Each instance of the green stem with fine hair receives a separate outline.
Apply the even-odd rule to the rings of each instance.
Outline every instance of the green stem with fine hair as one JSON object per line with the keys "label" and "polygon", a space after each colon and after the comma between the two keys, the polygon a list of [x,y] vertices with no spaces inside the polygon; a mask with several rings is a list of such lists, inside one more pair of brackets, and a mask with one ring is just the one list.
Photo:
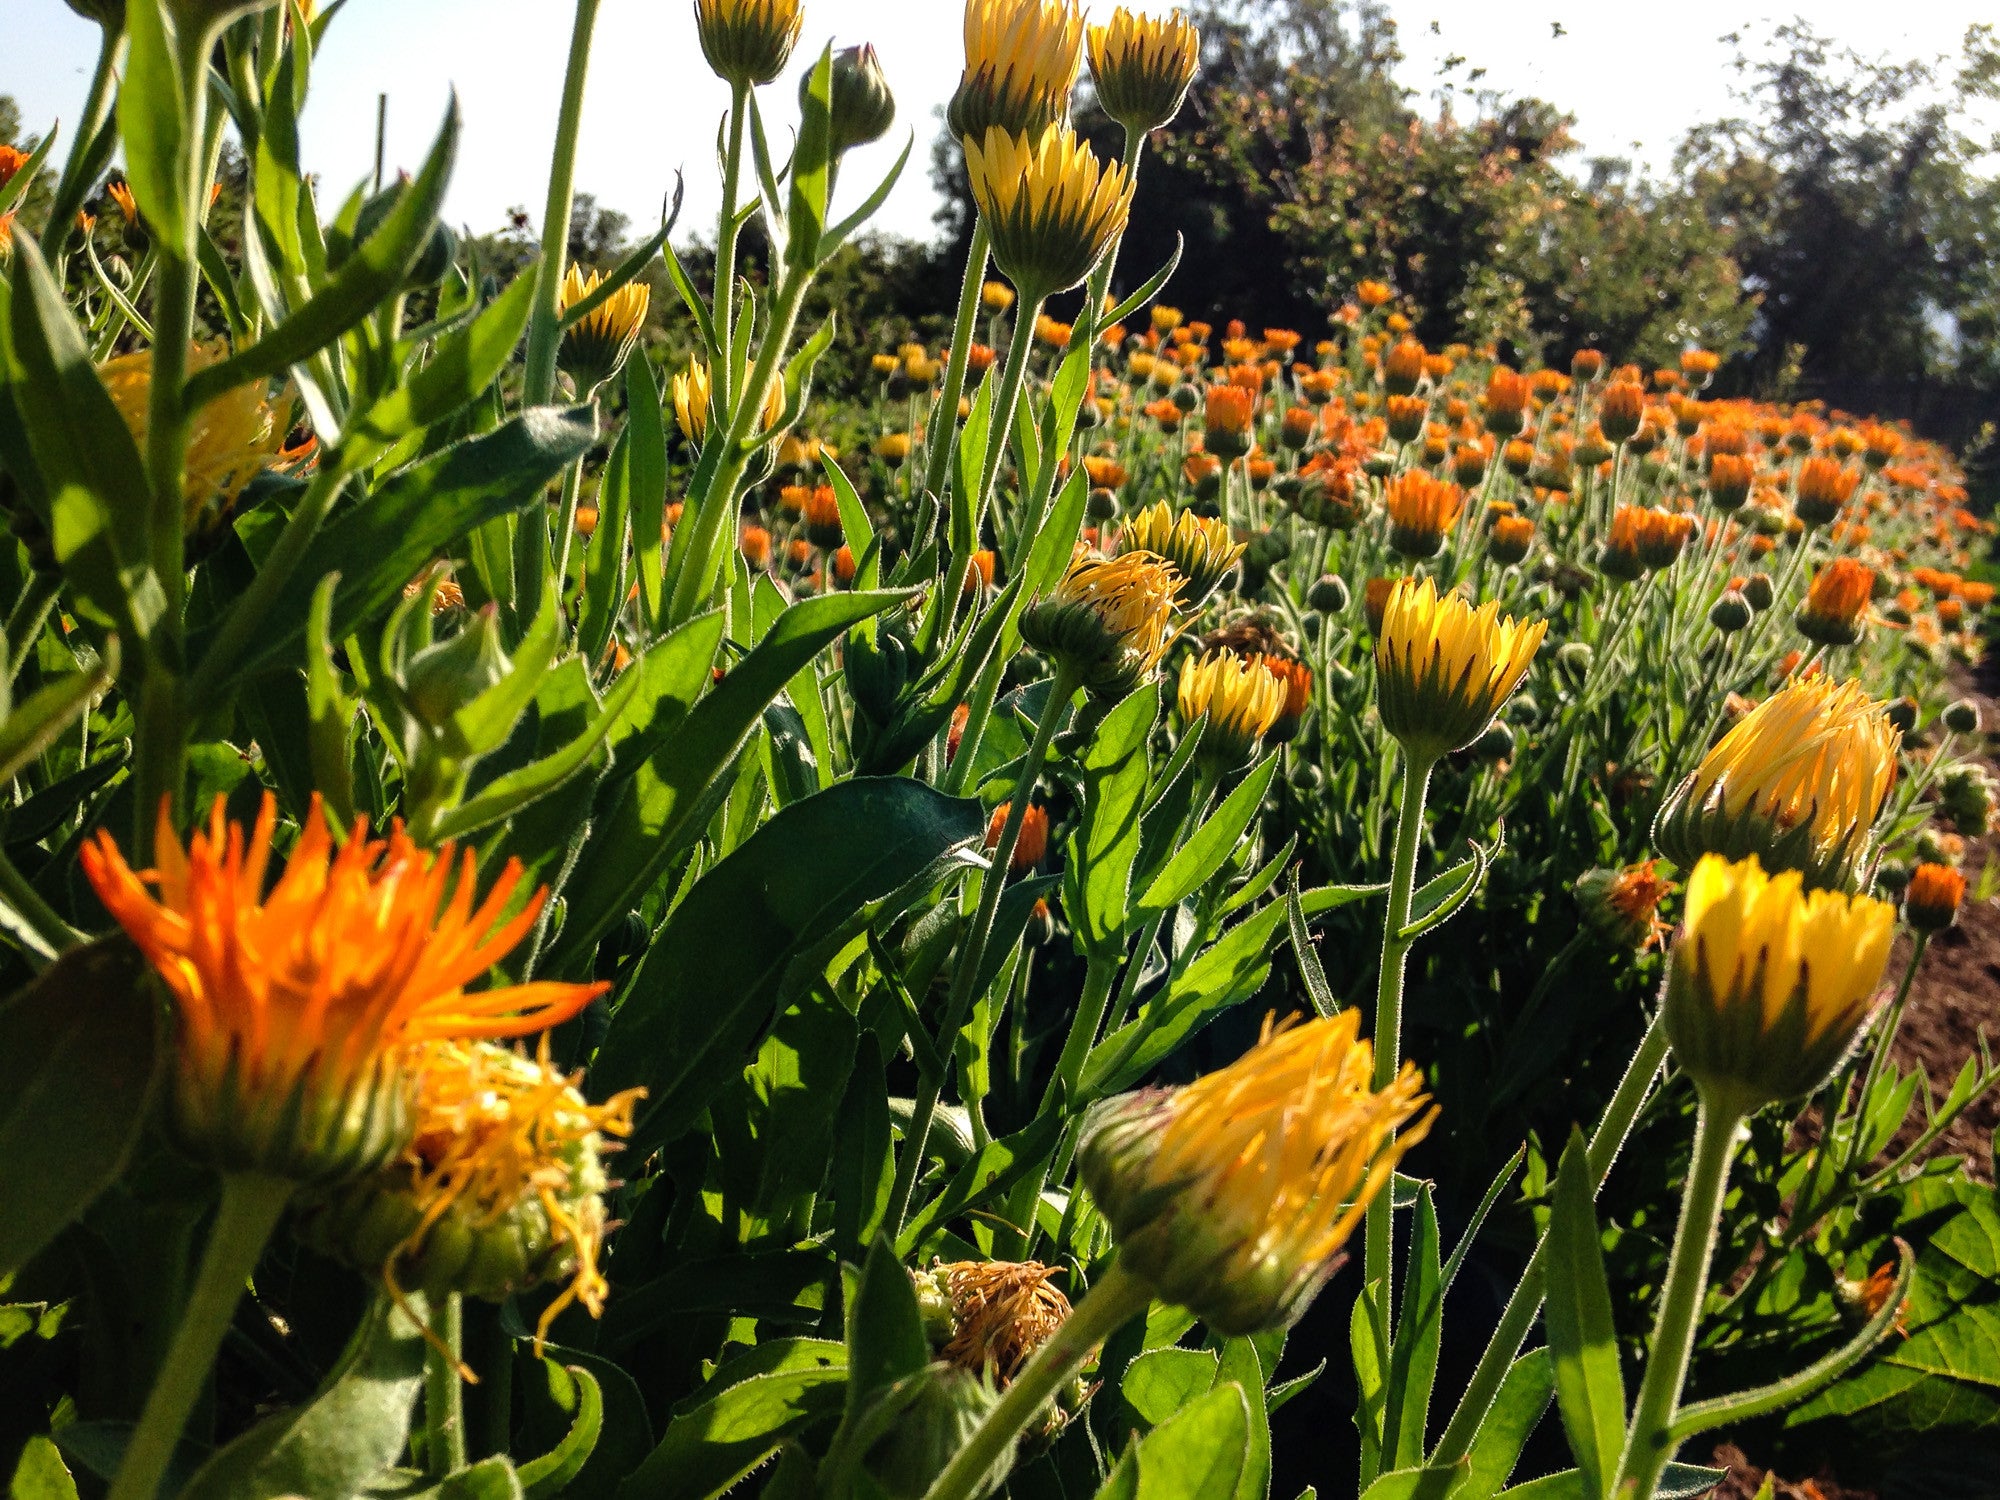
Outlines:
{"label": "green stem with fine hair", "polygon": [[290,1181],[253,1173],[236,1172],[223,1177],[220,1205],[188,1303],[122,1458],[108,1500],[155,1500],[191,1413],[203,1389],[247,1283],[293,1192]]}
{"label": "green stem with fine hair", "polygon": [[[1542,1306],[1545,1293],[1544,1274],[1546,1239],[1533,1252],[1504,1308],[1489,1341],[1430,1460],[1431,1466],[1449,1468],[1469,1453]],[[1586,1155],[1594,1190],[1604,1182],[1656,1080],[1668,1050],[1664,1021],[1657,1013],[1650,1023],[1625,1074],[1590,1139]]]}
{"label": "green stem with fine hair", "polygon": [[990,254],[990,238],[983,218],[976,215],[963,277],[952,340],[938,397],[933,406],[925,440],[925,465],[922,482],[923,491],[938,497],[943,494],[948,475],[959,402],[964,392],[970,350]]}
{"label": "green stem with fine hair", "polygon": [[[976,998],[974,992],[1026,811],[1057,727],[1078,685],[1072,673],[1059,668],[1033,739],[1023,759],[1001,834],[991,853],[991,864],[981,879],[980,892],[972,921],[964,936],[939,1035],[942,1056],[948,1059]],[[948,1063],[923,1080],[914,1103],[885,1218],[885,1231],[893,1240],[900,1232],[927,1146],[929,1131],[948,1071]]]}
{"label": "green stem with fine hair", "polygon": [[432,1338],[427,1340],[424,1381],[424,1464],[429,1477],[440,1480],[467,1466],[468,1449],[460,1368],[463,1337],[463,1295],[454,1291],[432,1303],[429,1325]]}
{"label": "green stem with fine hair", "polygon": [[1684,1385],[1702,1308],[1741,1110],[1704,1089],[1700,1090],[1692,1158],[1686,1179],[1680,1217],[1662,1291],[1653,1338],[1618,1475],[1617,1493],[1635,1500],[1651,1500],[1677,1445],[1671,1435],[1672,1420]]}
{"label": "green stem with fine hair", "polygon": [[577,0],[543,218],[542,253],[528,332],[523,403],[531,407],[551,401],[555,387],[557,349],[560,338],[559,290],[566,270],[576,157],[592,37],[600,0]]}
{"label": "green stem with fine hair", "polygon": [[90,190],[94,173],[88,156],[113,109],[119,63],[126,43],[123,27],[101,27],[100,47],[87,95],[39,243],[44,258],[54,264],[60,254],[72,224]]}
{"label": "green stem with fine hair", "polygon": [[1034,324],[1043,303],[1037,296],[1015,324],[995,403],[990,409],[985,451],[975,493],[962,499],[963,509],[969,520],[970,535],[951,538],[953,554],[944,605],[947,636],[956,621],[958,607],[964,595],[974,552],[978,550],[980,529],[1006,451],[1021,398],[1034,336]]}
{"label": "green stem with fine hair", "polygon": [[[1373,1088],[1379,1092],[1394,1082],[1400,1063],[1399,1035],[1406,961],[1413,940],[1403,934],[1409,920],[1418,848],[1423,833],[1427,790],[1434,762],[1405,751],[1396,838],[1384,925],[1373,1034],[1374,1062]],[[1392,1304],[1392,1192],[1383,1192],[1367,1208],[1364,1232],[1364,1280],[1377,1289],[1378,1307],[1385,1312]]]}
{"label": "green stem with fine hair", "polygon": [[721,411],[731,410],[739,394],[734,387],[737,362],[733,346],[735,300],[734,296],[735,262],[739,236],[737,220],[740,195],[741,172],[749,87],[743,82],[732,80],[727,142],[723,163],[723,196],[719,213],[717,243],[711,300],[719,367],[711,372]]}
{"label": "green stem with fine hair", "polygon": [[1115,1261],[1048,1341],[1044,1343],[926,1493],[925,1500],[968,1500],[987,1491],[984,1482],[1018,1437],[1106,1340],[1132,1319],[1145,1315],[1153,1298],[1150,1287]]}

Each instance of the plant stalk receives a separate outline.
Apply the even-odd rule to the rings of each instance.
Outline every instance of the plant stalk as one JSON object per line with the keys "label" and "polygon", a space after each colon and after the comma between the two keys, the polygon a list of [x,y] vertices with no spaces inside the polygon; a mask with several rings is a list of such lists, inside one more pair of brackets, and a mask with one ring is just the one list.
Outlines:
{"label": "plant stalk", "polygon": [[191,1412],[201,1394],[246,1285],[294,1190],[289,1180],[238,1171],[223,1177],[220,1205],[188,1303],[124,1454],[108,1500],[155,1500]]}
{"label": "plant stalk", "polygon": [[577,0],[543,218],[542,251],[525,359],[524,406],[546,405],[553,397],[560,332],[559,300],[561,284],[567,267],[567,249],[571,220],[575,164],[592,37],[600,0]]}
{"label": "plant stalk", "polygon": [[[960,293],[953,334],[939,395],[933,406],[925,440],[925,466],[922,483],[924,492],[941,497],[948,477],[952,446],[949,435],[956,430],[958,403],[964,393],[969,356],[990,252],[990,238],[983,218],[976,216]],[[916,539],[920,548],[924,539]]]}
{"label": "plant stalk", "polygon": [[453,1292],[436,1301],[430,1309],[431,1340],[427,1341],[424,1381],[424,1457],[427,1474],[438,1481],[467,1466],[467,1441],[461,1377],[463,1330],[463,1305],[461,1293]]}

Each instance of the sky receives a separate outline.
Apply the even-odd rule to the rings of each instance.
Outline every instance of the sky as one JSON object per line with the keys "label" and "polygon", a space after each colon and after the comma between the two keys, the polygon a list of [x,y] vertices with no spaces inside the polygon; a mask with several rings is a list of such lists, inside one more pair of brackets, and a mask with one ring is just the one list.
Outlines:
{"label": "sky", "polygon": [[[1388,0],[1406,55],[1400,81],[1435,108],[1443,82],[1486,69],[1476,86],[1543,97],[1575,115],[1584,155],[1619,155],[1662,169],[1688,126],[1730,112],[1727,32],[1757,38],[1802,9],[1820,31],[1865,53],[1902,59],[1953,50],[1969,24],[1994,18],[1993,0],[1927,0],[1895,6],[1839,0],[1772,6],[1756,0],[1678,0],[1668,9],[1548,0]],[[478,233],[499,227],[517,204],[539,220],[569,38],[571,7],[560,0],[347,0],[316,60],[303,135],[306,164],[342,196],[372,168],[378,95],[388,95],[387,166],[415,170],[456,86],[466,125],[447,214]],[[654,225],[678,168],[687,175],[683,230],[712,222],[719,198],[713,151],[727,91],[707,70],[694,36],[691,0],[602,0],[583,120],[575,186],[630,216],[636,230]],[[807,0],[799,66],[809,45],[873,41],[899,104],[898,123],[886,141],[851,155],[840,184],[851,204],[873,187],[914,129],[917,146],[876,227],[928,238],[935,203],[927,152],[962,61],[959,6],[950,0]],[[58,0],[7,0],[9,44],[0,60],[0,92],[16,96],[29,132],[76,117],[94,58],[97,31]],[[792,78],[763,91],[774,138],[797,117]],[[1113,0],[1089,0],[1088,11],[1103,19]],[[1136,0],[1137,9],[1166,10],[1169,0]]]}

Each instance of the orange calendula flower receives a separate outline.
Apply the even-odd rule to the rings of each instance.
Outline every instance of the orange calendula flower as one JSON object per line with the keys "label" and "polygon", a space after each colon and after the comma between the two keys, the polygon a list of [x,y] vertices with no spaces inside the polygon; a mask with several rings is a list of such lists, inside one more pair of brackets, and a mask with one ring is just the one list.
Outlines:
{"label": "orange calendula flower", "polygon": [[1904,919],[1919,932],[1935,932],[1951,926],[1963,901],[1967,886],[1966,878],[1951,866],[1934,862],[1921,862],[1916,867],[1904,894],[1903,909]]}
{"label": "orange calendula flower", "polygon": [[1226,462],[1242,456],[1250,450],[1253,440],[1251,429],[1256,403],[1255,392],[1237,383],[1212,386],[1206,392],[1203,416],[1204,448]]}
{"label": "orange calendula flower", "polygon": [[609,986],[539,983],[466,992],[533,928],[544,898],[538,892],[511,917],[522,869],[512,860],[475,909],[475,856],[420,850],[398,826],[386,840],[369,839],[362,823],[336,852],[316,798],[284,872],[265,895],[277,817],[275,800],[267,793],[250,833],[227,820],[219,797],[207,826],[182,847],[162,805],[156,869],[135,873],[108,832],[86,843],[80,859],[94,890],[172,991],[180,1027],[172,1115],[176,1135],[192,1155],[228,1170],[252,1171],[300,1182],[340,1180],[374,1170],[403,1148],[410,1131],[412,1047],[437,1040],[533,1036],[575,1014]]}
{"label": "orange calendula flower", "polygon": [[1805,600],[1794,618],[1798,629],[1809,639],[1828,646],[1849,646],[1860,640],[1864,615],[1877,580],[1874,570],[1853,558],[1843,557],[1834,559],[1814,575]]}
{"label": "orange calendula flower", "polygon": [[[1041,863],[1047,848],[1049,821],[1046,809],[1031,803],[1024,811],[1010,862],[1010,872],[1017,875],[1033,869]],[[994,808],[986,832],[983,846],[990,851],[997,848],[1011,810],[1011,802],[1003,801]]]}
{"label": "orange calendula flower", "polygon": [[1394,478],[1385,489],[1384,502],[1390,525],[1389,539],[1391,547],[1406,557],[1419,560],[1433,556],[1441,549],[1444,537],[1456,523],[1463,509],[1464,494],[1456,484],[1436,478],[1419,469],[1410,469]]}

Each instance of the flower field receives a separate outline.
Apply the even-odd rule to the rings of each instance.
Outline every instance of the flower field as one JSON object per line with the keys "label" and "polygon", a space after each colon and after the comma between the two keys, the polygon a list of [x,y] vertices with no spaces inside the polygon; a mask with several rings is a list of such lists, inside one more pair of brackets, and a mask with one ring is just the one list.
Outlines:
{"label": "flower field", "polygon": [[[1893,1470],[2000,1427],[1990,1142],[1953,1154],[1992,1115],[1991,976],[1947,1001],[1937,964],[2000,884],[1979,853],[1997,795],[1970,680],[1991,619],[1990,536],[1957,456],[1900,421],[1724,392],[1723,358],[1693,341],[1664,369],[1588,346],[1537,362],[1489,342],[1422,343],[1413,298],[1388,278],[1332,288],[1314,328],[1256,328],[1122,249],[1151,140],[1184,107],[1203,40],[1182,14],[1083,16],[1071,0],[966,0],[964,74],[947,112],[975,218],[945,341],[868,330],[851,374],[811,297],[894,185],[843,177],[844,158],[896,129],[895,95],[871,49],[801,51],[798,0],[696,0],[688,36],[729,89],[711,273],[660,232],[598,265],[571,256],[574,157],[598,0],[581,0],[537,253],[509,277],[440,220],[464,123],[453,108],[416,173],[339,196],[298,154],[315,50],[341,8],[209,0],[71,0],[103,47],[80,129],[0,156],[0,488],[7,796],[0,848],[0,1463],[14,1500],[805,1498],[1355,1496],[1373,1500],[1647,1500],[1725,1492],[1715,1454],[1823,1452]],[[1978,1039],[1927,1068],[1940,1005]],[[1080,99],[1116,128],[1115,160],[1072,128]]]}

